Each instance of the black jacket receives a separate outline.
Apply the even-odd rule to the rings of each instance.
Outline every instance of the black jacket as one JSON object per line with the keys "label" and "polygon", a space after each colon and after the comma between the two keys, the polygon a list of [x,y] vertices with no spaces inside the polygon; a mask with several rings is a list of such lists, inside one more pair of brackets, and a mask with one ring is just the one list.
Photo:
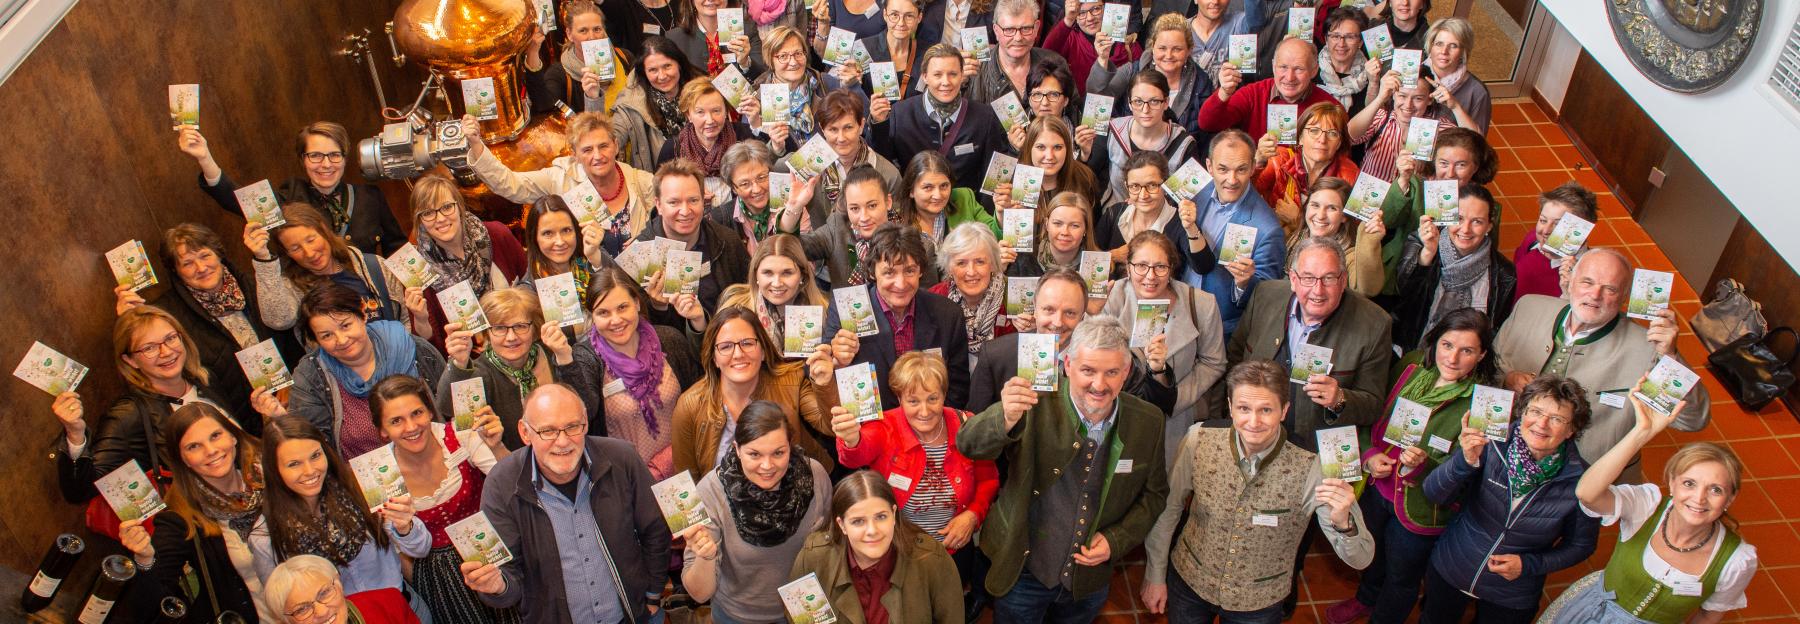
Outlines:
{"label": "black jacket", "polygon": [[[187,569],[191,568],[201,583],[198,597],[189,601],[187,622],[213,622],[222,610],[235,612],[249,622],[259,622],[254,598],[232,563],[223,536],[197,536],[188,538],[189,525],[181,516],[169,510],[155,515],[152,541],[156,557],[152,567],[142,570],[126,588],[119,610],[143,615],[133,621],[147,621],[150,614],[159,613],[160,601],[166,596],[188,596],[183,584],[187,579]],[[214,604],[206,585],[209,580],[218,604]]]}
{"label": "black jacket", "polygon": [[[167,312],[176,319],[194,341],[198,351],[197,356],[210,374],[209,384],[226,402],[221,404],[231,415],[252,415],[249,398],[252,390],[236,358],[236,353],[241,350],[235,338],[223,324],[202,308],[184,283],[177,278],[164,293],[148,303]],[[295,337],[295,332],[269,329],[262,321],[257,306],[255,278],[240,271],[226,262],[224,267],[236,280],[245,298],[244,316],[260,340],[273,339],[290,371],[307,351]],[[169,274],[174,274],[173,267],[167,267]]]}
{"label": "black jacket", "polygon": [[[1403,349],[1408,351],[1419,348],[1419,341],[1430,328],[1425,327],[1437,290],[1441,275],[1442,263],[1437,261],[1428,266],[1420,266],[1417,260],[1423,245],[1416,233],[1408,236],[1396,269],[1397,289],[1397,302],[1393,311],[1393,340]],[[1487,300],[1484,307],[1495,332],[1510,315],[1517,283],[1516,268],[1498,250],[1498,242],[1494,241],[1490,248],[1490,267],[1487,273]],[[1440,240],[1440,244],[1450,244],[1447,235]]]}
{"label": "black jacket", "polygon": [[[406,244],[409,237],[395,219],[379,187],[372,184],[352,184],[346,180],[340,183],[352,197],[351,212],[347,229],[343,234],[351,245],[366,252],[385,257]],[[296,176],[274,187],[279,202],[303,202],[317,208],[329,218],[326,197],[318,192],[304,176]],[[207,185],[203,175],[199,177],[200,188],[226,211],[242,216],[242,211],[234,193],[238,187],[229,174],[222,172],[217,184]],[[344,165],[351,167],[348,153]]]}
{"label": "black jacket", "polygon": [[[920,289],[913,298],[913,351],[939,350],[944,358],[948,377],[945,406],[963,410],[968,400],[968,343],[967,332],[960,306],[943,296]],[[878,335],[859,337],[859,348],[853,363],[873,363],[877,379],[885,382],[892,367],[899,357],[893,339],[893,329],[884,313],[879,313],[879,296],[873,283],[866,287],[870,301],[876,305],[878,313],[874,315],[880,330]],[[898,398],[887,383],[880,383],[883,410],[899,407]],[[827,340],[837,332],[842,323],[833,305],[833,313],[828,314],[823,335]]]}
{"label": "black jacket", "polygon": [[[585,448],[588,465],[583,476],[593,483],[590,503],[623,600],[630,623],[648,622],[647,597],[661,592],[667,581],[671,535],[650,487],[653,482],[646,466],[629,443],[616,439],[587,436]],[[479,594],[481,601],[494,608],[517,608],[523,622],[530,624],[571,624],[559,554],[558,536],[540,500],[534,483],[535,455],[529,448],[501,460],[485,478],[481,508],[515,557],[501,568],[507,586],[500,595]],[[598,564],[592,573],[610,574],[608,567]]]}
{"label": "black jacket", "polygon": [[[175,400],[127,385],[123,396],[119,397],[87,432],[87,443],[79,456],[70,456],[65,436],[58,432],[48,455],[57,466],[59,486],[66,501],[82,505],[98,494],[93,482],[134,459],[146,473],[155,473],[157,468],[180,459],[160,456],[159,426],[174,412]],[[263,419],[258,415],[226,414],[251,436],[261,437]],[[210,387],[200,386],[196,388],[199,398],[224,406],[224,398]]]}
{"label": "black jacket", "polygon": [[[948,2],[932,1],[923,9],[921,21],[917,27],[915,37],[920,43],[918,54],[922,55],[925,49],[932,45],[943,41],[946,8]],[[994,17],[993,11],[979,12],[971,10],[965,19],[965,28],[987,27],[989,45],[998,42],[993,30]],[[1046,26],[1043,32],[1048,32]],[[1061,15],[1056,16],[1059,20]]]}
{"label": "black jacket", "polygon": [[[999,402],[999,393],[1004,383],[1017,375],[1018,333],[1011,333],[995,337],[984,344],[976,359],[967,392],[968,411],[980,412]],[[1131,369],[1121,393],[1141,398],[1158,408],[1165,415],[1173,412],[1177,396],[1177,388],[1163,384],[1149,374],[1148,365],[1134,352],[1131,363]]]}
{"label": "black jacket", "polygon": [[[699,220],[699,238],[695,250],[701,252],[703,262],[710,264],[710,273],[699,280],[697,296],[704,309],[710,311],[716,311],[719,297],[723,290],[732,284],[743,283],[748,279],[750,258],[742,236],[732,229],[702,215]],[[664,233],[660,214],[651,218],[636,240],[649,241]],[[674,325],[686,325],[682,322]]]}
{"label": "black jacket", "polygon": [[926,113],[928,94],[921,93],[906,98],[894,105],[887,122],[873,124],[872,134],[876,151],[903,168],[918,152],[940,149],[940,144],[946,142],[950,145],[944,152],[954,172],[954,187],[979,189],[992,153],[1015,154],[997,117],[989,104],[962,98],[962,107],[958,115],[960,126],[953,135],[941,142],[937,123]]}

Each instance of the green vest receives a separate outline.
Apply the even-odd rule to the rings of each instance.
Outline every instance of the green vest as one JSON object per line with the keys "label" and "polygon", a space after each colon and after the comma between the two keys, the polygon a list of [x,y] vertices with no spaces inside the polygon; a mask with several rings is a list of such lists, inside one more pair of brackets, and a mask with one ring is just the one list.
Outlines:
{"label": "green vest", "polygon": [[1603,586],[1615,595],[1614,600],[1625,611],[1645,621],[1667,624],[1678,624],[1700,609],[1704,600],[1714,592],[1722,569],[1741,542],[1741,538],[1727,528],[1723,542],[1701,577],[1702,589],[1700,596],[1677,596],[1672,587],[1650,577],[1643,567],[1644,552],[1649,546],[1651,535],[1657,532],[1671,502],[1671,498],[1665,497],[1658,510],[1633,536],[1615,549],[1604,571]]}
{"label": "green vest", "polygon": [[1550,357],[1546,361],[1539,374],[1566,377],[1574,346],[1590,344],[1600,340],[1613,331],[1620,321],[1619,317],[1615,317],[1612,321],[1585,337],[1569,341],[1566,334],[1567,318],[1571,311],[1570,306],[1565,305],[1556,318]]}

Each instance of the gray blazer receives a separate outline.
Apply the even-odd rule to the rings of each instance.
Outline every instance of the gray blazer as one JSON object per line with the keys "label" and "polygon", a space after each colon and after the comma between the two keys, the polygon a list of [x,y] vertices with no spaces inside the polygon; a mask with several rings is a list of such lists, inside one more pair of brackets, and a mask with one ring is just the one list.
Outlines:
{"label": "gray blazer", "polygon": [[[1177,457],[1189,424],[1226,415],[1212,414],[1202,398],[1222,377],[1226,369],[1225,342],[1221,318],[1215,298],[1173,278],[1170,284],[1173,295],[1170,304],[1166,343],[1168,347],[1167,365],[1175,385],[1176,398],[1165,433],[1165,457]],[[1126,328],[1131,328],[1135,319],[1137,296],[1127,279],[1114,280],[1103,311],[1104,315],[1117,317]],[[1136,348],[1133,353],[1141,357],[1142,349]]]}
{"label": "gray blazer", "polygon": [[[1346,289],[1337,310],[1308,337],[1308,343],[1333,349],[1331,375],[1345,392],[1345,403],[1336,414],[1298,392],[1299,385],[1294,384],[1295,396],[1286,424],[1295,444],[1316,453],[1315,430],[1344,425],[1372,426],[1382,415],[1392,357],[1391,320],[1387,313],[1362,295]],[[1232,365],[1248,360],[1272,360],[1287,367],[1291,353],[1287,330],[1289,310],[1295,299],[1289,280],[1264,280],[1255,287],[1228,345],[1228,360]]]}

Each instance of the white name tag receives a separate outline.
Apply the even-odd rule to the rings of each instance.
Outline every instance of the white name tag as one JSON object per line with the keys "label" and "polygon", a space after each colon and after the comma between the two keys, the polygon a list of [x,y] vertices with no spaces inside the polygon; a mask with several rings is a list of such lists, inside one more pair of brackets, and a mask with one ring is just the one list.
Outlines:
{"label": "white name tag", "polygon": [[1252,522],[1254,526],[1278,527],[1279,523],[1279,517],[1271,514],[1257,514],[1252,517]]}
{"label": "white name tag", "polygon": [[603,396],[610,396],[625,391],[626,387],[622,379],[616,379],[602,388]]}
{"label": "white name tag", "polygon": [[737,56],[734,54],[726,53],[728,54],[721,54],[722,60],[725,64],[736,64]]}
{"label": "white name tag", "polygon": [[1451,441],[1440,436],[1432,435],[1428,441],[1428,443],[1431,448],[1443,453],[1448,453],[1451,448]]}
{"label": "white name tag", "polygon": [[1703,593],[1703,587],[1701,582],[1696,580],[1688,581],[1675,581],[1671,583],[1674,594],[1678,596],[1701,596]]}
{"label": "white name tag", "polygon": [[657,24],[644,24],[642,27],[642,32],[646,34],[655,35],[659,35],[663,32],[661,26]]}
{"label": "white name tag", "polygon": [[973,153],[975,149],[971,143],[954,146],[953,151],[955,155],[968,155]]}
{"label": "white name tag", "polygon": [[941,358],[943,357],[942,349],[940,348],[934,347],[923,350],[925,354],[935,356]]}
{"label": "white name tag", "polygon": [[887,483],[896,490],[903,490],[910,491],[914,482],[908,477],[897,473],[890,475],[887,479]]}
{"label": "white name tag", "polygon": [[445,466],[453,468],[470,459],[470,452],[467,445],[448,455],[445,459]]}
{"label": "white name tag", "polygon": [[1134,463],[1133,459],[1118,459],[1115,468],[1115,474],[1128,474],[1133,471]]}
{"label": "white name tag", "polygon": [[1600,393],[1599,398],[1601,403],[1606,406],[1616,408],[1624,408],[1626,403],[1624,395],[1616,393]]}

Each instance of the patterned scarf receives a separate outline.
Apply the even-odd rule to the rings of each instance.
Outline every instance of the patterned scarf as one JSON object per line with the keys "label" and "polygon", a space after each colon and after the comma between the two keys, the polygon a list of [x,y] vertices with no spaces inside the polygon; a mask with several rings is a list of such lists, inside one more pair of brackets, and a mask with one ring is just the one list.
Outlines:
{"label": "patterned scarf", "polygon": [[850,257],[851,274],[848,278],[848,285],[863,285],[868,283],[871,278],[872,267],[863,265],[862,259],[869,256],[871,249],[871,239],[863,238],[851,231],[852,242],[847,246]]}
{"label": "patterned scarf", "polygon": [[767,205],[760,211],[753,211],[740,199],[738,203],[738,213],[742,218],[746,233],[750,236],[752,241],[761,242],[774,233],[771,224],[771,211]]}
{"label": "patterned scarf", "polygon": [[800,521],[810,506],[814,495],[814,483],[808,460],[800,447],[792,445],[788,467],[774,489],[766,490],[747,480],[734,443],[717,469],[739,537],[752,546],[769,548],[779,545],[801,530]]}
{"label": "patterned scarf", "polygon": [[737,142],[734,124],[725,123],[711,149],[706,148],[702,143],[697,126],[690,125],[682,130],[677,139],[677,156],[699,164],[708,177],[719,177],[723,155],[729,147]]}
{"label": "patterned scarf", "polygon": [[1322,88],[1335,97],[1341,100],[1363,91],[1368,84],[1369,76],[1360,57],[1355,58],[1350,71],[1344,74],[1337,73],[1331,63],[1328,50],[1321,49],[1318,56],[1318,76],[1323,83]]}
{"label": "patterned scarf", "polygon": [[635,357],[623,355],[603,339],[594,328],[590,328],[587,337],[591,346],[601,359],[608,371],[623,382],[628,392],[639,405],[641,413],[651,437],[659,435],[660,427],[656,413],[662,405],[660,386],[665,368],[665,358],[658,335],[647,318],[641,318],[637,327],[638,347]]}
{"label": "patterned scarf", "polygon": [[850,163],[846,164],[840,161],[827,168],[823,175],[820,188],[824,193],[828,204],[835,206],[842,189],[842,182],[846,172],[867,163],[869,151],[865,143],[853,158]]}
{"label": "patterned scarf", "polygon": [[812,95],[818,87],[818,78],[812,70],[807,70],[807,77],[801,86],[791,90],[789,118],[793,129],[796,133],[797,140],[802,141],[809,139],[815,130],[814,117],[809,110]]}
{"label": "patterned scarf", "polygon": [[535,370],[540,354],[540,344],[534,343],[527,352],[524,365],[518,368],[513,367],[505,362],[490,345],[483,357],[493,366],[502,372],[515,383],[522,401],[537,387],[538,381],[535,375]]}
{"label": "patterned scarf", "polygon": [[219,286],[211,290],[190,289],[196,301],[208,315],[214,318],[226,317],[244,310],[246,303],[246,299],[233,273],[221,267],[222,278]]}
{"label": "patterned scarf", "polygon": [[1565,453],[1561,447],[1540,461],[1532,457],[1529,449],[1516,425],[1511,441],[1501,455],[1505,462],[1513,497],[1518,498],[1524,497],[1557,475],[1565,464]]}
{"label": "patterned scarf", "polygon": [[1424,327],[1434,327],[1442,317],[1452,311],[1473,307],[1473,285],[1487,274],[1490,269],[1492,238],[1487,236],[1476,249],[1464,254],[1451,241],[1446,227],[1439,244],[1438,259],[1441,267],[1436,301]]}
{"label": "patterned scarf", "polygon": [[425,232],[422,224],[418,226],[417,238],[421,253],[439,273],[448,278],[446,283],[453,284],[468,280],[478,298],[491,289],[489,276],[492,271],[492,246],[487,229],[478,218],[466,211],[459,209],[462,215],[461,231],[465,257],[457,258]]}
{"label": "patterned scarf", "polygon": [[785,327],[784,318],[784,306],[778,306],[770,305],[761,295],[753,295],[755,310],[765,329],[770,335],[774,344],[783,344]]}
{"label": "patterned scarf", "polygon": [[262,514],[264,498],[263,478],[261,464],[257,462],[252,464],[249,471],[243,475],[244,491],[231,494],[222,493],[203,480],[194,480],[200,485],[194,497],[196,505],[204,515],[235,531],[241,539],[247,537],[257,518]]}
{"label": "patterned scarf", "polygon": [[371,539],[365,525],[366,509],[360,499],[354,496],[345,485],[328,476],[321,494],[320,513],[317,517],[290,517],[270,520],[282,523],[297,550],[288,555],[313,554],[326,558],[339,568],[343,568],[360,553],[364,543]]}
{"label": "patterned scarf", "polygon": [[650,104],[656,108],[657,114],[661,121],[657,129],[665,139],[674,138],[687,126],[686,118],[680,114],[677,100],[668,96],[653,88],[647,88]]}
{"label": "patterned scarf", "polygon": [[995,274],[981,301],[972,309],[965,305],[965,295],[952,283],[948,289],[948,298],[962,309],[969,339],[968,349],[971,356],[977,355],[984,343],[993,338],[996,327],[997,317],[1001,309],[1006,288],[1004,275]]}
{"label": "patterned scarf", "polygon": [[705,39],[707,46],[707,60],[706,67],[708,75],[717,76],[724,70],[725,65],[721,50],[722,44],[719,40],[717,31],[705,33]]}

